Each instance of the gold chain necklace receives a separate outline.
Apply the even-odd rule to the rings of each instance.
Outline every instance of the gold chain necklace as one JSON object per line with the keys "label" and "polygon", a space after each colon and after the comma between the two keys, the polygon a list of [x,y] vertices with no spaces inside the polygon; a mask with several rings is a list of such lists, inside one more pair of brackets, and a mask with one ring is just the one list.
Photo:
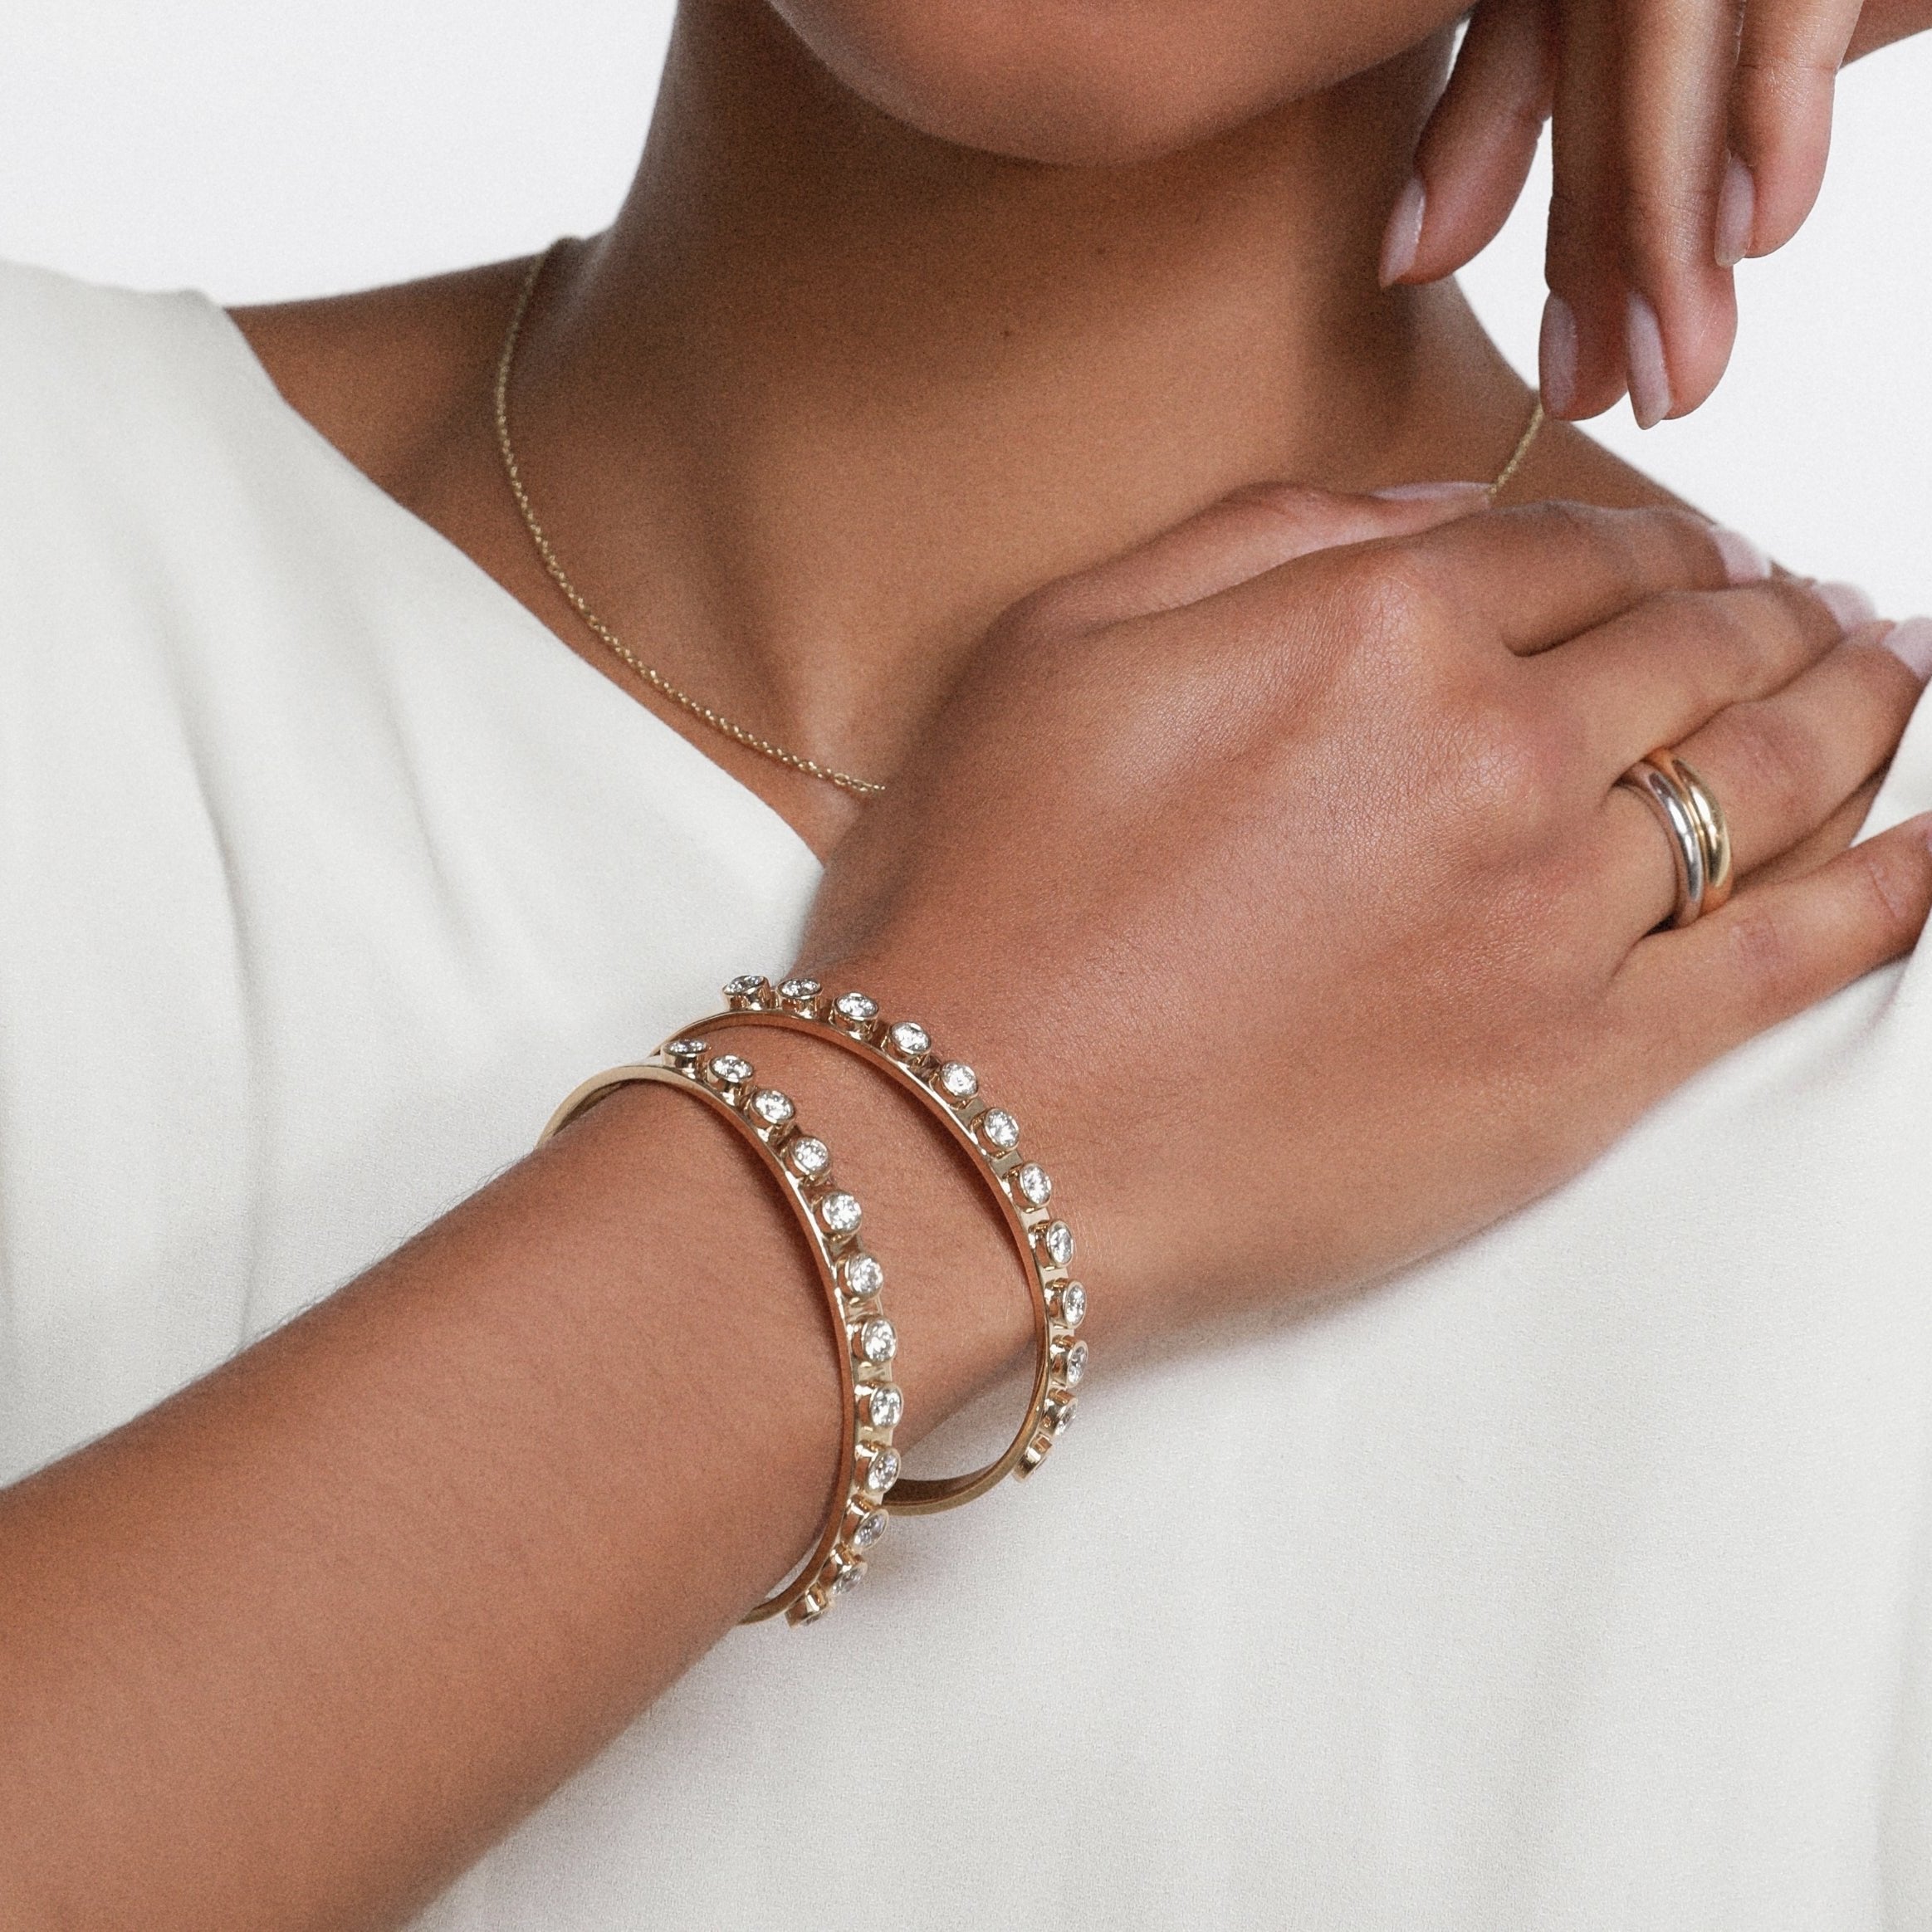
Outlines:
{"label": "gold chain necklace", "polygon": [[[496,436],[506,480],[527,532],[549,576],[586,627],[605,647],[653,689],[728,738],[785,767],[834,785],[863,800],[882,795],[886,785],[824,765],[784,747],[731,720],[677,686],[635,655],[594,610],[564,569],[536,515],[523,480],[510,432],[509,394],[514,358],[526,315],[541,276],[560,244],[555,243],[533,261],[524,279],[502,342],[495,374],[493,395]],[[1543,411],[1540,399],[1509,459],[1488,490],[1492,499],[1513,480],[1543,424]]]}

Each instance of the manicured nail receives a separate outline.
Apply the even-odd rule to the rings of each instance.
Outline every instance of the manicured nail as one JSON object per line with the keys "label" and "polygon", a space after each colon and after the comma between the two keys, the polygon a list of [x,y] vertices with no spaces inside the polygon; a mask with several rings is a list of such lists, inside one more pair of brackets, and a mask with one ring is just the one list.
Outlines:
{"label": "manicured nail", "polygon": [[1883,639],[1883,644],[1903,662],[1923,683],[1932,679],[1932,618],[1920,617],[1910,618],[1894,626]]}
{"label": "manicured nail", "polygon": [[1720,267],[1730,268],[1749,256],[1754,218],[1755,191],[1753,177],[1747,166],[1734,154],[1729,155],[1717,209],[1715,239],[1716,262]]}
{"label": "manicured nail", "polygon": [[1567,415],[1574,404],[1578,368],[1578,337],[1575,313],[1563,299],[1552,292],[1546,301],[1542,319],[1539,346],[1539,364],[1542,395],[1547,411],[1559,418]]}
{"label": "manicured nail", "polygon": [[1394,501],[1447,500],[1462,496],[1487,496],[1492,486],[1482,482],[1448,481],[1406,483],[1376,490],[1369,494],[1381,500]]}
{"label": "manicured nail", "polygon": [[1724,526],[1711,526],[1709,536],[1724,563],[1730,584],[1736,586],[1763,582],[1771,575],[1772,566],[1769,558],[1753,541],[1742,533]]}
{"label": "manicured nail", "polygon": [[1410,271],[1416,263],[1425,219],[1426,193],[1425,184],[1419,174],[1411,174],[1396,203],[1386,230],[1380,267],[1380,282],[1386,289]]}
{"label": "manicured nail", "polygon": [[1827,609],[1842,632],[1847,633],[1876,619],[1876,606],[1868,594],[1858,586],[1842,580],[1816,583],[1811,586],[1812,594]]}
{"label": "manicured nail", "polygon": [[1626,362],[1633,413],[1640,427],[1648,429],[1670,413],[1672,399],[1661,333],[1656,311],[1645,296],[1633,291],[1628,298],[1626,334]]}

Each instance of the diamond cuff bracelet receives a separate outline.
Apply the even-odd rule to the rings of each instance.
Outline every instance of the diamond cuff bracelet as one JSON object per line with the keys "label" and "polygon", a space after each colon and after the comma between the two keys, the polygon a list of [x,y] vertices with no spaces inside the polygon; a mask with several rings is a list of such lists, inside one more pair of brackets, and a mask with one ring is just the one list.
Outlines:
{"label": "diamond cuff bracelet", "polygon": [[1026,1416],[1004,1454],[980,1470],[948,1478],[901,1478],[890,1504],[894,1513],[932,1513],[957,1506],[983,1494],[1010,1473],[1024,1478],[1039,1466],[1074,1413],[1076,1389],[1085,1372],[1088,1348],[1075,1333],[1086,1312],[1086,1289],[1070,1276],[1074,1237],[1052,1207],[1053,1185],[1044,1168],[1020,1150],[1020,1123],[1008,1110],[987,1103],[971,1066],[937,1054],[927,1030],[916,1021],[884,1022],[877,1002],[862,991],[828,997],[818,980],[794,976],[774,986],[761,976],[745,974],[722,988],[728,1010],[697,1026],[764,1025],[832,1040],[873,1064],[924,1103],[988,1181],[1025,1271],[1034,1310],[1036,1372]]}
{"label": "diamond cuff bracelet", "polygon": [[789,1580],[742,1619],[753,1623],[783,1613],[794,1625],[812,1621],[865,1573],[866,1554],[886,1529],[884,1499],[899,1477],[900,1458],[892,1440],[903,1409],[901,1392],[890,1377],[898,1337],[880,1303],[884,1270],[859,1242],[863,1212],[858,1199],[835,1182],[826,1143],[800,1127],[791,1098],[775,1088],[758,1086],[752,1064],[733,1053],[710,1055],[702,1038],[682,1037],[670,1041],[643,1064],[616,1067],[585,1081],[565,1098],[539,1137],[540,1147],[609,1092],[631,1083],[661,1083],[693,1094],[732,1123],[777,1179],[805,1235],[840,1348],[837,1352],[845,1427],[846,1481],[814,1551]]}

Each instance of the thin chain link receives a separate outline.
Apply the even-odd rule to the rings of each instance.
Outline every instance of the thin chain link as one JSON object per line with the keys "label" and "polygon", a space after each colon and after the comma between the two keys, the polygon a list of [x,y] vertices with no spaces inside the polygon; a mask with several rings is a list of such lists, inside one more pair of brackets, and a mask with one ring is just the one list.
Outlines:
{"label": "thin chain link", "polygon": [[703,721],[715,731],[780,765],[868,800],[883,794],[886,786],[828,766],[782,746],[729,718],[677,686],[633,653],[595,612],[565,570],[533,508],[511,443],[509,413],[509,391],[514,356],[526,316],[539,280],[557,245],[535,260],[525,278],[500,352],[494,383],[494,412],[497,442],[509,486],[532,543],[550,577],[588,629],[614,654],[656,692]]}
{"label": "thin chain link", "polygon": [[1545,413],[1543,402],[1539,394],[1535,402],[1529,418],[1505,465],[1489,487],[1488,494],[1492,501],[1504,490],[1517,474],[1544,423]]}
{"label": "thin chain link", "polygon": [[[785,767],[834,785],[863,800],[881,796],[887,789],[883,782],[864,780],[790,751],[734,721],[681,688],[635,655],[594,611],[566,573],[535,511],[513,448],[510,423],[509,394],[515,355],[526,315],[541,276],[560,243],[555,243],[533,261],[524,278],[504,338],[496,369],[493,393],[496,435],[506,477],[526,531],[549,576],[586,627],[605,647],[658,693],[692,714],[721,734]],[[1488,490],[1492,501],[1517,475],[1544,421],[1544,411],[1539,398],[1508,461]]]}

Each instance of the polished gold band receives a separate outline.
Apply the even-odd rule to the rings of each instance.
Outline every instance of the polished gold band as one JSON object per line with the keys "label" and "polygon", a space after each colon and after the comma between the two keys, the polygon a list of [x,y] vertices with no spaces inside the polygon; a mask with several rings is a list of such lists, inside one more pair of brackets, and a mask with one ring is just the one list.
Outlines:
{"label": "polished gold band", "polygon": [[914,1020],[887,1024],[871,997],[856,990],[831,998],[814,979],[791,978],[774,987],[761,976],[746,974],[726,985],[726,1011],[697,1024],[701,1030],[742,1025],[770,1026],[829,1040],[868,1062],[923,1103],[987,1181],[1024,1269],[1033,1305],[1036,1372],[1025,1420],[1001,1455],[978,1470],[946,1478],[901,1478],[891,1497],[893,1513],[935,1513],[969,1502],[987,1492],[1010,1473],[1023,1479],[1039,1466],[1073,1417],[1088,1358],[1087,1345],[1076,1333],[1087,1309],[1085,1286],[1071,1278],[1073,1233],[1050,1206],[1054,1185],[1044,1168],[1019,1149],[1020,1124],[1008,1111],[986,1103],[971,1067],[937,1054],[925,1028]]}
{"label": "polished gold band", "polygon": [[865,1573],[866,1555],[888,1525],[883,1501],[898,1478],[900,1460],[892,1437],[902,1411],[902,1397],[889,1377],[898,1338],[879,1299],[884,1270],[860,1245],[861,1206],[833,1177],[829,1149],[799,1126],[793,1101],[776,1088],[759,1087],[752,1064],[735,1054],[709,1054],[703,1039],[680,1036],[641,1064],[616,1067],[586,1080],[564,1100],[538,1138],[540,1147],[580,1114],[622,1085],[659,1083],[694,1095],[737,1128],[774,1176],[803,1229],[840,1348],[836,1351],[844,1425],[844,1479],[815,1548],[785,1583],[741,1620],[754,1623],[782,1613],[794,1624],[812,1621]]}

